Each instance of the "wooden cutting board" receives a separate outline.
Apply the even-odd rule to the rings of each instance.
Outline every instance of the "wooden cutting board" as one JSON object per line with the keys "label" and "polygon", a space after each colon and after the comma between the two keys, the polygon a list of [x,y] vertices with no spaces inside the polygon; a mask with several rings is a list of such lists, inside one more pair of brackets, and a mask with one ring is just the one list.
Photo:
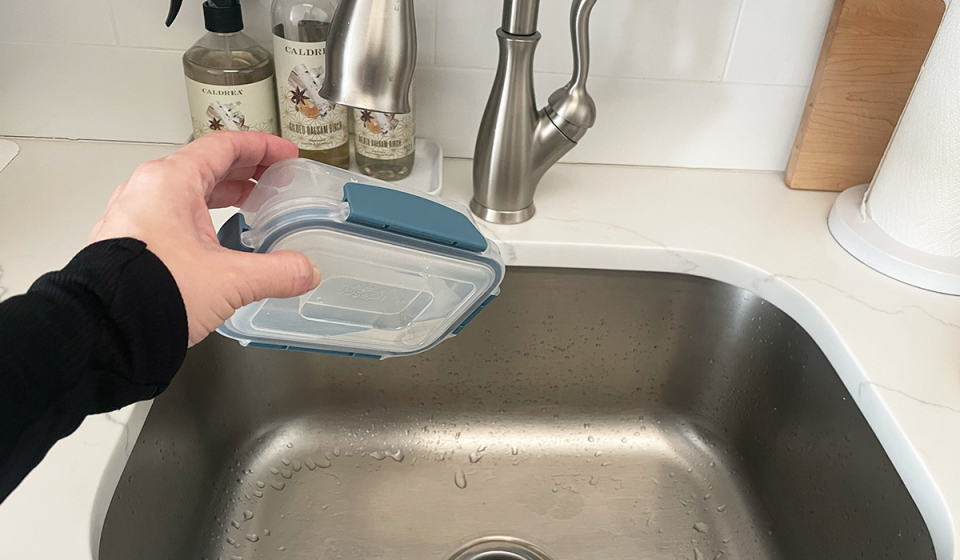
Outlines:
{"label": "wooden cutting board", "polygon": [[836,0],[797,136],[785,174],[786,185],[798,189],[838,191],[871,181],[906,103],[942,19],[945,8],[944,0]]}

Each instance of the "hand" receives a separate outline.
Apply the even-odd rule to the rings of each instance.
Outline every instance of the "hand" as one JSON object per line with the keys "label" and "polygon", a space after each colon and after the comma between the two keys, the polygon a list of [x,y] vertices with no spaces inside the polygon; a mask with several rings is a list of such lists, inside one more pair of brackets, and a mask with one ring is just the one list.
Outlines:
{"label": "hand", "polygon": [[178,286],[185,305],[189,328],[189,346],[198,343],[241,307],[264,298],[285,298],[301,295],[316,287],[321,279],[320,271],[302,254],[291,251],[262,254],[242,253],[220,247],[208,209],[241,205],[255,185],[250,179],[259,179],[266,167],[280,160],[296,157],[299,151],[291,142],[268,134],[249,132],[214,132],[200,138],[167,157],[144,163],[111,196],[104,214],[92,230],[88,243],[114,238],[131,237],[145,242],[149,250],[158,256],[171,272]]}

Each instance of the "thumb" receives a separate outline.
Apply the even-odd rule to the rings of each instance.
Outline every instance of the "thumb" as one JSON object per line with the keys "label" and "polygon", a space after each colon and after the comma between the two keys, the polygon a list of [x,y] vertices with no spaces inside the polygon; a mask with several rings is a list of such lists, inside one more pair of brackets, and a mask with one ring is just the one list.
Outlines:
{"label": "thumb", "polygon": [[240,290],[243,306],[267,298],[287,298],[301,295],[317,287],[321,279],[321,272],[304,254],[294,251],[285,250],[267,254],[239,254],[231,251],[235,264],[234,268],[238,277],[243,279],[245,289]]}

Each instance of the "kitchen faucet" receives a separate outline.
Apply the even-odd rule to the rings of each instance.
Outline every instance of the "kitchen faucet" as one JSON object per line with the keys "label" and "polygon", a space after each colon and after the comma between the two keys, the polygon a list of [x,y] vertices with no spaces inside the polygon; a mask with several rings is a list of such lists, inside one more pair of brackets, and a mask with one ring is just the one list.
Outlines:
{"label": "kitchen faucet", "polygon": [[[533,78],[534,51],[541,36],[537,29],[540,0],[504,0],[502,28],[497,31],[500,47],[499,63],[492,91],[483,115],[474,154],[472,211],[483,220],[503,224],[516,224],[530,219],[535,211],[533,200],[537,185],[547,170],[574,147],[596,120],[596,106],[586,88],[589,65],[589,17],[597,0],[573,0],[570,17],[574,67],[571,81],[553,93],[542,110],[537,110]],[[413,0],[342,0],[333,18],[327,43],[326,76],[321,93],[331,101],[368,110],[400,113],[409,111],[408,97],[416,60],[416,33],[413,14]]]}

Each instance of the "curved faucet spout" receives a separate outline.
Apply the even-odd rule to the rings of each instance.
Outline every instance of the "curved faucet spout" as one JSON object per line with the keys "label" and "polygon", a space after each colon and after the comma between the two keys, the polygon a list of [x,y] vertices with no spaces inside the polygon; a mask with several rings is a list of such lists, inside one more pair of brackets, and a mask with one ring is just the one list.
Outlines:
{"label": "curved faucet spout", "polygon": [[596,120],[597,109],[594,101],[587,91],[586,86],[590,66],[589,19],[597,0],[578,0],[572,4],[570,19],[574,67],[571,81],[551,95],[546,109],[554,123],[570,138],[575,142],[584,136],[587,130],[593,126]]}

